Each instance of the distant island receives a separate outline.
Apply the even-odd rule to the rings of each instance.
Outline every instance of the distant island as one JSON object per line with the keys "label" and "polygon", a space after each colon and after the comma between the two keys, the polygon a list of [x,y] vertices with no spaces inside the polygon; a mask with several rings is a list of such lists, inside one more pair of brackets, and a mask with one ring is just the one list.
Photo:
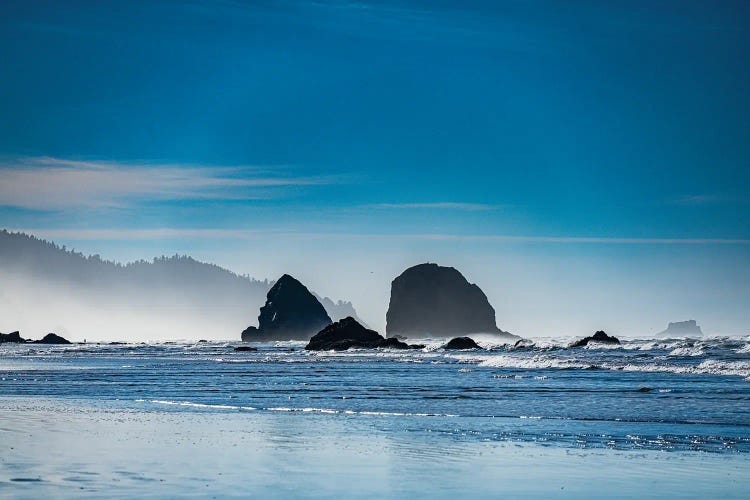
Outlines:
{"label": "distant island", "polygon": [[699,337],[703,335],[703,333],[700,327],[695,320],[685,320],[687,321],[673,322],[669,322],[667,329],[657,334],[660,337]]}

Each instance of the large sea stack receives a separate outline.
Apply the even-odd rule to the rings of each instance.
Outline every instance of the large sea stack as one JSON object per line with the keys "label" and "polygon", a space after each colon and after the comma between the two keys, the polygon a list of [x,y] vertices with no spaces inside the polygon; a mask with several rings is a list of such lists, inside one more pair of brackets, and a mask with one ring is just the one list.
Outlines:
{"label": "large sea stack", "polygon": [[497,329],[494,310],[483,291],[475,284],[469,283],[459,271],[451,267],[445,267],[430,263],[425,263],[407,269],[392,281],[390,302],[386,317],[386,336],[391,337],[398,335],[409,337],[425,337],[450,338],[469,334],[488,333],[506,336],[509,341],[520,338]]}
{"label": "large sea stack", "polygon": [[258,327],[251,326],[242,332],[242,341],[297,340],[308,340],[323,328],[331,323],[331,319],[325,309],[314,295],[301,283],[290,275],[284,274],[268,292],[265,305],[260,308],[260,314],[258,318]]}

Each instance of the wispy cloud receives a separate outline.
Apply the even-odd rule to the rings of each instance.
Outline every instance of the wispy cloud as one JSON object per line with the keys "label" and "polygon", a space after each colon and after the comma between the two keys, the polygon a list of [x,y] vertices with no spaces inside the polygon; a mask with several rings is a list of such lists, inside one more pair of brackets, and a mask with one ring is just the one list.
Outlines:
{"label": "wispy cloud", "polygon": [[711,193],[713,194],[694,194],[681,196],[670,200],[670,204],[676,205],[697,206],[730,203],[738,203],[747,202],[748,198],[732,195]]}
{"label": "wispy cloud", "polygon": [[480,211],[497,210],[503,207],[498,205],[474,203],[452,202],[427,202],[425,203],[385,203],[366,205],[365,208],[394,209],[431,209],[452,210],[475,211]]}
{"label": "wispy cloud", "polygon": [[257,167],[237,167],[139,163],[129,163],[98,161],[84,161],[45,157],[31,157],[0,163],[0,205],[30,209],[51,210],[84,207],[92,208],[123,207],[140,201],[200,199],[247,199],[266,198],[278,193],[279,189],[300,186],[327,184],[334,180],[320,177],[303,177],[287,176]]}
{"label": "wispy cloud", "polygon": [[750,239],[720,238],[639,238],[617,237],[541,236],[490,234],[465,234],[431,233],[413,234],[310,232],[287,230],[256,230],[240,228],[215,229],[207,228],[158,228],[136,229],[125,228],[113,229],[92,229],[59,228],[55,229],[15,229],[11,230],[51,239],[92,240],[216,239],[244,239],[273,238],[277,237],[303,239],[329,239],[333,238],[360,239],[427,240],[440,241],[476,241],[510,243],[586,244],[645,245],[750,245]]}

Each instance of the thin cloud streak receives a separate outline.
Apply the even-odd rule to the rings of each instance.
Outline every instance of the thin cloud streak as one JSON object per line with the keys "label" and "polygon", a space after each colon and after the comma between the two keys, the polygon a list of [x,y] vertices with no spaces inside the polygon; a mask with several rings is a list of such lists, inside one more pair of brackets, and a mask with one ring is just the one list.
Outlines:
{"label": "thin cloud streak", "polygon": [[748,198],[723,194],[699,194],[697,195],[686,195],[670,200],[670,204],[674,205],[697,206],[713,205],[718,204],[740,203],[744,203],[748,201]]}
{"label": "thin cloud streak", "polygon": [[385,209],[439,209],[452,210],[475,211],[482,211],[497,210],[503,207],[499,205],[457,202],[427,202],[425,203],[384,203],[365,205],[364,208]]}
{"label": "thin cloud streak", "polygon": [[27,209],[46,210],[62,210],[72,208],[112,208],[129,206],[139,201],[202,199],[246,199],[267,198],[272,189],[330,184],[334,179],[318,177],[286,177],[278,175],[271,175],[265,170],[255,167],[196,166],[192,165],[106,162],[102,161],[83,161],[46,157],[34,157],[0,163],[0,206],[10,206]]}
{"label": "thin cloud streak", "polygon": [[581,237],[490,235],[430,234],[378,234],[321,232],[315,233],[284,230],[220,229],[202,228],[162,228],[140,229],[66,229],[11,229],[12,232],[22,232],[45,238],[64,238],[76,240],[202,239],[254,239],[266,237],[321,238],[341,237],[355,239],[392,239],[450,241],[490,241],[514,243],[592,244],[635,244],[660,245],[750,245],[750,239],[710,238],[630,238],[608,237]]}

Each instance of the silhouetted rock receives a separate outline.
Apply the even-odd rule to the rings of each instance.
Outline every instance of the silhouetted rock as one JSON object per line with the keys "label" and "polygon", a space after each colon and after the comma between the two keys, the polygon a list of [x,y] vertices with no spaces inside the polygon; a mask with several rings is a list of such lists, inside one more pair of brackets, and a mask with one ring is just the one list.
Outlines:
{"label": "silhouetted rock", "polygon": [[325,309],[312,293],[302,284],[298,280],[285,273],[268,292],[265,305],[261,307],[258,319],[259,327],[248,327],[242,334],[242,341],[293,340],[306,340],[332,322]]}
{"label": "silhouetted rock", "polygon": [[376,347],[388,348],[403,349],[408,349],[412,347],[406,343],[398,339],[394,338],[383,338]]}
{"label": "silhouetted rock", "polygon": [[20,336],[20,331],[16,331],[6,334],[0,333],[0,343],[22,343],[27,341]]}
{"label": "silhouetted rock", "polygon": [[34,344],[55,344],[59,345],[70,344],[72,343],[64,338],[53,333],[49,333],[40,340],[33,341]]}
{"label": "silhouetted rock", "polygon": [[243,352],[253,352],[257,351],[257,348],[249,346],[239,346],[234,348],[234,351]]}
{"label": "silhouetted rock", "polygon": [[531,348],[535,345],[533,341],[526,339],[520,339],[514,344],[514,348],[519,349],[527,348]]}
{"label": "silhouetted rock", "polygon": [[698,337],[704,335],[700,327],[695,320],[686,320],[688,321],[674,322],[670,322],[667,329],[657,334],[659,337]]}
{"label": "silhouetted rock", "polygon": [[400,335],[411,337],[451,337],[464,334],[489,333],[506,335],[509,341],[520,338],[496,328],[495,313],[486,296],[477,285],[469,283],[460,272],[451,267],[444,267],[429,263],[412,266],[392,281],[389,307],[386,317],[387,323],[386,330],[388,338]]}
{"label": "silhouetted rock", "polygon": [[258,328],[254,326],[250,326],[244,330],[241,334],[241,341],[247,342],[256,340],[260,340]]}
{"label": "silhouetted rock", "polygon": [[409,345],[395,338],[385,338],[373,330],[367,329],[351,317],[347,317],[326,327],[313,337],[305,348],[307,350],[346,350],[350,348],[383,348],[406,349],[422,349],[425,345]]}
{"label": "silhouetted rock", "polygon": [[588,345],[588,343],[593,342],[608,344],[620,344],[620,341],[616,337],[607,335],[604,331],[598,331],[592,336],[586,337],[572,344],[571,347],[582,347]]}
{"label": "silhouetted rock", "polygon": [[311,338],[305,349],[310,350],[344,350],[350,347],[374,347],[380,342],[385,339],[375,331],[364,327],[351,317],[347,317],[337,322],[331,324],[327,326]]}
{"label": "silhouetted rock", "polygon": [[448,343],[443,346],[443,349],[448,350],[478,349],[482,348],[472,339],[468,337],[457,337],[452,339]]}

